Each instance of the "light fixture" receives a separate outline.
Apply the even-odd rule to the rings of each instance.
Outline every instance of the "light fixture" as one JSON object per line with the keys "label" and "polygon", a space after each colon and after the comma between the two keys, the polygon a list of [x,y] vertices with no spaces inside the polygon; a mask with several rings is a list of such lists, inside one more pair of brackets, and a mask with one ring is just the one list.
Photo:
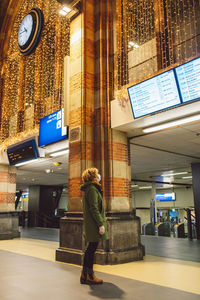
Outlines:
{"label": "light fixture", "polygon": [[162,177],[171,177],[175,176],[180,175],[188,174],[188,172],[181,172],[177,173],[171,173],[159,175]]}
{"label": "light fixture", "polygon": [[189,123],[200,120],[200,114],[199,114],[185,118],[170,122],[159,125],[154,126],[142,129],[144,133],[148,133],[157,131],[165,129],[172,127],[174,127],[187,123]]}
{"label": "light fixture", "polygon": [[138,187],[138,185],[131,185],[131,187]]}
{"label": "light fixture", "polygon": [[65,16],[67,15],[67,12],[62,9],[59,11],[59,13],[60,15]]}
{"label": "light fixture", "polygon": [[151,189],[153,187],[151,186],[142,186],[144,187],[139,187],[139,189]]}
{"label": "light fixture", "polygon": [[15,165],[16,167],[25,165],[31,163],[36,162],[34,161],[38,161],[38,159],[33,159],[31,160],[30,160],[16,164]]}
{"label": "light fixture", "polygon": [[182,177],[182,179],[192,179],[192,176],[184,176],[186,177]]}
{"label": "light fixture", "polygon": [[54,162],[53,164],[56,166],[59,166],[63,163],[59,162]]}
{"label": "light fixture", "polygon": [[70,20],[74,19],[81,11],[82,7],[82,4],[80,0],[56,0],[63,5],[60,10],[59,13],[60,14],[63,16],[67,16]]}
{"label": "light fixture", "polygon": [[50,169],[46,169],[45,171],[48,175],[51,171]]}
{"label": "light fixture", "polygon": [[69,149],[65,149],[67,150],[64,150],[53,153],[50,154],[50,157],[55,157],[63,155],[68,153],[69,151]]}
{"label": "light fixture", "polygon": [[66,6],[64,6],[59,12],[60,14],[64,16],[68,14],[66,13],[69,13],[71,10],[72,9]]}
{"label": "light fixture", "polygon": [[129,41],[128,45],[129,47],[130,49],[130,47],[139,48],[139,45],[134,43],[135,42]]}
{"label": "light fixture", "polygon": [[70,8],[66,6],[65,6],[61,9],[67,13],[71,11],[71,8]]}

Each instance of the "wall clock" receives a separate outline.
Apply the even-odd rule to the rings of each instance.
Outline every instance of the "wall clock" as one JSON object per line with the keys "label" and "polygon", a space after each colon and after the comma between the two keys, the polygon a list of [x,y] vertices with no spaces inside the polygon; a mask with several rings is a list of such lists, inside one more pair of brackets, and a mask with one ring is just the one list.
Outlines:
{"label": "wall clock", "polygon": [[44,21],[44,19],[43,14],[41,10],[37,8],[33,8],[22,20],[22,21],[19,27],[18,34],[18,43],[20,51],[23,55],[28,55],[32,53],[35,49],[39,42],[43,25]]}

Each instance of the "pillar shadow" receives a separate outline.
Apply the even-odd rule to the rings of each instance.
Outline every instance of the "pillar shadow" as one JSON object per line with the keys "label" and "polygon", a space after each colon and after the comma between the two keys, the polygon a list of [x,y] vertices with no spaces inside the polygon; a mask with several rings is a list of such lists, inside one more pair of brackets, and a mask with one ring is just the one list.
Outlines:
{"label": "pillar shadow", "polygon": [[117,286],[114,284],[107,282],[105,282],[101,285],[90,285],[90,295],[97,297],[100,299],[123,299],[125,292]]}

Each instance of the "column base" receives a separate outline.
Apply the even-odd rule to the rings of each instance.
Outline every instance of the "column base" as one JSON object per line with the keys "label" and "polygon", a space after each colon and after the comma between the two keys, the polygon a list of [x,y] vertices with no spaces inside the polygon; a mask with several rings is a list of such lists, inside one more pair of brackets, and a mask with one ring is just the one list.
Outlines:
{"label": "column base", "polygon": [[[145,253],[144,246],[140,242],[140,218],[136,217],[134,212],[127,212],[123,213],[107,213],[107,217],[109,240],[100,242],[95,255],[95,263],[103,265],[104,264],[118,264],[133,261],[142,260]],[[66,217],[62,218],[60,221],[60,247],[56,251],[56,260],[58,261],[80,265],[83,265],[84,249],[87,247],[83,233],[83,217],[81,213],[67,213]]]}
{"label": "column base", "polygon": [[16,238],[20,237],[20,234],[18,224],[18,213],[16,212],[0,212],[0,240],[4,240]]}

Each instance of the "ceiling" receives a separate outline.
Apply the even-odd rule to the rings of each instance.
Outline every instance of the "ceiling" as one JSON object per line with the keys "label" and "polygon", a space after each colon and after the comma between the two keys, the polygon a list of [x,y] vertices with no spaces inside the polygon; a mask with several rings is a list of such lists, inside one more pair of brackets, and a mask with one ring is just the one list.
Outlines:
{"label": "ceiling", "polygon": [[[49,145],[43,148],[44,149],[39,148],[40,156],[44,156],[43,157],[24,165],[17,167],[17,189],[23,189],[21,190],[27,189],[28,186],[33,185],[64,185],[66,188],[68,181],[68,165],[69,153],[55,157],[50,157],[51,154],[57,152],[61,151],[65,151],[69,148],[69,144],[68,140],[65,140]],[[36,140],[37,143],[37,137]]]}
{"label": "ceiling", "polygon": [[[132,180],[140,186],[150,186],[152,182],[163,182],[163,184],[157,184],[157,187],[167,188],[171,186],[169,184],[174,184],[178,187],[187,186],[192,186],[192,178],[182,178],[191,176],[191,163],[200,163],[200,122],[195,124],[187,125],[160,132],[153,133],[140,136],[136,136],[130,140],[131,146],[131,160]],[[68,154],[59,157],[51,158],[50,157],[41,159],[39,161],[22,166],[17,168],[17,188],[24,188],[30,185],[58,185],[58,184],[67,186],[68,178]],[[179,173],[186,172],[188,173],[173,176],[169,176],[170,171],[172,173]],[[61,165],[57,166],[53,164],[60,161]],[[49,173],[45,173],[47,169],[53,170]],[[166,174],[168,176],[160,176]],[[164,182],[170,183],[167,185]]]}
{"label": "ceiling", "polygon": [[[66,154],[61,156],[53,158],[48,158],[40,159],[33,163],[28,164],[17,168],[17,189],[26,189],[28,186],[33,185],[62,185],[67,186],[68,178],[68,154]],[[54,163],[58,163],[59,161],[60,165],[58,166],[54,165]]]}
{"label": "ceiling", "polygon": [[[192,184],[192,179],[183,179],[182,177],[191,176],[191,163],[200,163],[200,123],[196,123],[188,125],[146,135],[133,137],[130,141],[131,145],[131,161],[132,177],[135,181],[140,180],[169,182],[176,183],[180,186],[184,185],[188,186]],[[167,176],[161,177],[161,175],[165,173],[169,174],[169,171],[176,173],[188,172],[189,173],[175,176]]]}

